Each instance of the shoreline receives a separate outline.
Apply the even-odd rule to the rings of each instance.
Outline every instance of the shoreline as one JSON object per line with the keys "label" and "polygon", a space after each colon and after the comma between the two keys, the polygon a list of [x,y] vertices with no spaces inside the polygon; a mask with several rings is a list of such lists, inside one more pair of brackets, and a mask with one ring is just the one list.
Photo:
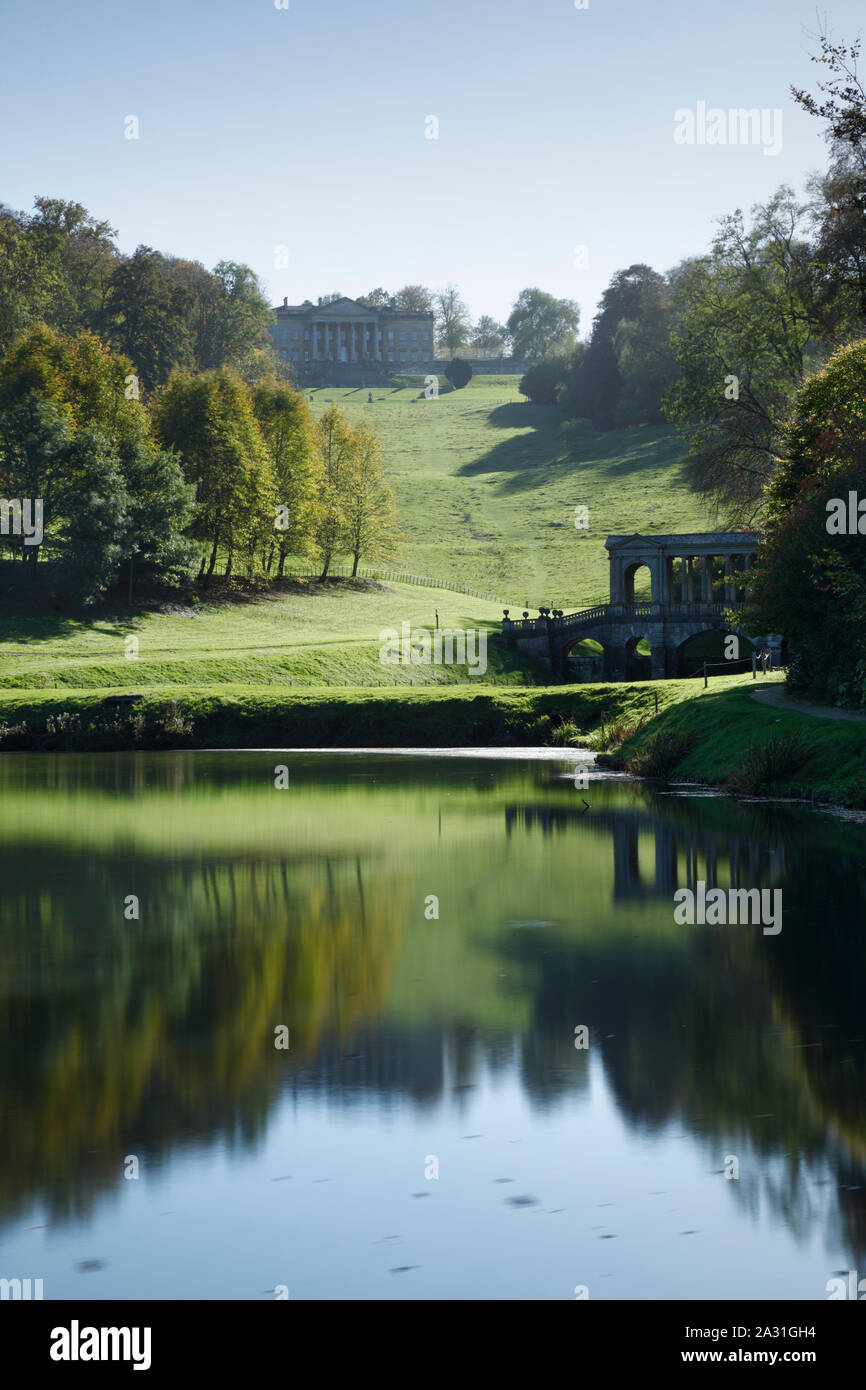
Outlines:
{"label": "shoreline", "polygon": [[[755,700],[755,683],[746,676],[722,676],[705,688],[696,680],[538,687],[423,687],[407,691],[361,687],[162,687],[118,694],[117,690],[0,690],[0,752],[197,751],[325,752],[357,755],[470,756],[594,763],[599,770],[714,789],[718,792],[858,810],[866,808],[866,721],[819,717],[777,701]],[[756,688],[774,694],[781,681],[773,678]]]}

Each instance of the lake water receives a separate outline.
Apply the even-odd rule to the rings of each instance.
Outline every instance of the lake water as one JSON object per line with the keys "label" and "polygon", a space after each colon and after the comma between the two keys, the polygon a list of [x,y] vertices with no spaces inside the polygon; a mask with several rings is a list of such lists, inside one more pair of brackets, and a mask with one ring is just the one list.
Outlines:
{"label": "lake water", "polygon": [[[564,758],[246,752],[2,757],[0,761],[0,1277],[42,1278],[45,1298],[273,1298],[281,1285],[292,1299],[572,1299],[582,1285],[591,1299],[822,1298],[835,1271],[866,1270],[866,829],[794,805],[748,804],[594,775],[584,791]],[[672,894],[696,881],[783,890],[783,927],[677,925]],[[286,765],[289,786],[275,787],[275,767]]]}

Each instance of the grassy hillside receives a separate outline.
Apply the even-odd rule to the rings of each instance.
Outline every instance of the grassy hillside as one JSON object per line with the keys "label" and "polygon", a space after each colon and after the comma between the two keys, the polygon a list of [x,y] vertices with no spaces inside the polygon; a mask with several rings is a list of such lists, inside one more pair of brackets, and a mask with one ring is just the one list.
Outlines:
{"label": "grassy hillside", "polygon": [[[254,601],[228,600],[169,606],[164,612],[122,613],[86,622],[56,614],[0,612],[0,689],[49,688],[86,689],[115,687],[136,690],[165,685],[375,685],[449,684],[467,681],[467,667],[383,665],[379,659],[380,633],[389,628],[401,633],[403,622],[435,632],[437,612],[440,628],[488,630],[487,673],[470,680],[530,684],[549,678],[541,667],[506,649],[498,640],[501,606],[447,590],[369,581],[290,584]],[[137,659],[125,656],[129,637],[137,638]]]}
{"label": "grassy hillside", "polygon": [[[413,572],[461,582],[521,607],[546,603],[567,608],[590,605],[608,598],[608,562],[603,540],[612,532],[670,532],[711,529],[713,522],[704,504],[689,491],[681,477],[682,443],[667,427],[642,427],[602,434],[570,450],[560,436],[561,417],[553,407],[532,406],[518,393],[518,377],[475,377],[463,391],[452,392],[443,377],[439,398],[426,400],[420,383],[395,388],[321,388],[307,393],[317,415],[334,401],[353,420],[366,419],[375,427],[383,443],[389,477],[395,489],[404,544],[400,565]],[[574,508],[589,507],[589,530],[574,529]]]}

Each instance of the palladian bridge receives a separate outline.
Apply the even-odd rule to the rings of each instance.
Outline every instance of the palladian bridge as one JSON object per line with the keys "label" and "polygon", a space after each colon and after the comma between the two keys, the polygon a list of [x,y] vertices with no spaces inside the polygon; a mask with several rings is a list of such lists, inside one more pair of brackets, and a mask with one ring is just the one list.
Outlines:
{"label": "palladian bridge", "polygon": [[[650,645],[649,674],[652,680],[683,674],[683,649],[691,639],[705,632],[729,633],[735,630],[726,619],[726,611],[739,607],[747,596],[752,559],[760,538],[744,532],[711,532],[685,534],[609,536],[605,542],[610,564],[610,603],[572,613],[542,607],[538,618],[513,618],[506,609],[502,630],[505,641],[525,654],[548,662],[559,677],[567,674],[570,650],[588,638],[602,646],[603,658],[581,661],[577,669],[583,679],[625,680],[634,671],[638,645],[644,638]],[[749,635],[755,644],[769,650],[773,667],[781,664],[782,640],[777,634]],[[649,575],[649,598],[636,598],[636,577],[644,567]]]}

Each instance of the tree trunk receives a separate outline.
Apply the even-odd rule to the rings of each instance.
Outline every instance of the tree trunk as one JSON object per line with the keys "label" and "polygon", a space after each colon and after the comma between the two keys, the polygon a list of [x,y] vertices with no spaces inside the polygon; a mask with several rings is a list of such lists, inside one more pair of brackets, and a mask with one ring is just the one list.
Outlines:
{"label": "tree trunk", "polygon": [[130,605],[132,604],[133,594],[134,555],[130,555],[129,566],[128,591],[127,600]]}
{"label": "tree trunk", "polygon": [[282,579],[283,578],[286,555],[286,551],[284,545],[280,544],[279,549],[279,560],[277,574],[277,578]]}
{"label": "tree trunk", "polygon": [[323,582],[327,577],[331,560],[331,553],[327,551],[323,557],[323,567],[322,572],[319,578],[319,582]]}
{"label": "tree trunk", "polygon": [[356,577],[360,557],[360,553],[357,549],[354,553],[354,560],[352,572],[352,578]]}
{"label": "tree trunk", "polygon": [[217,556],[219,538],[217,533],[214,540],[205,581],[206,587],[210,582],[214,572]]}

